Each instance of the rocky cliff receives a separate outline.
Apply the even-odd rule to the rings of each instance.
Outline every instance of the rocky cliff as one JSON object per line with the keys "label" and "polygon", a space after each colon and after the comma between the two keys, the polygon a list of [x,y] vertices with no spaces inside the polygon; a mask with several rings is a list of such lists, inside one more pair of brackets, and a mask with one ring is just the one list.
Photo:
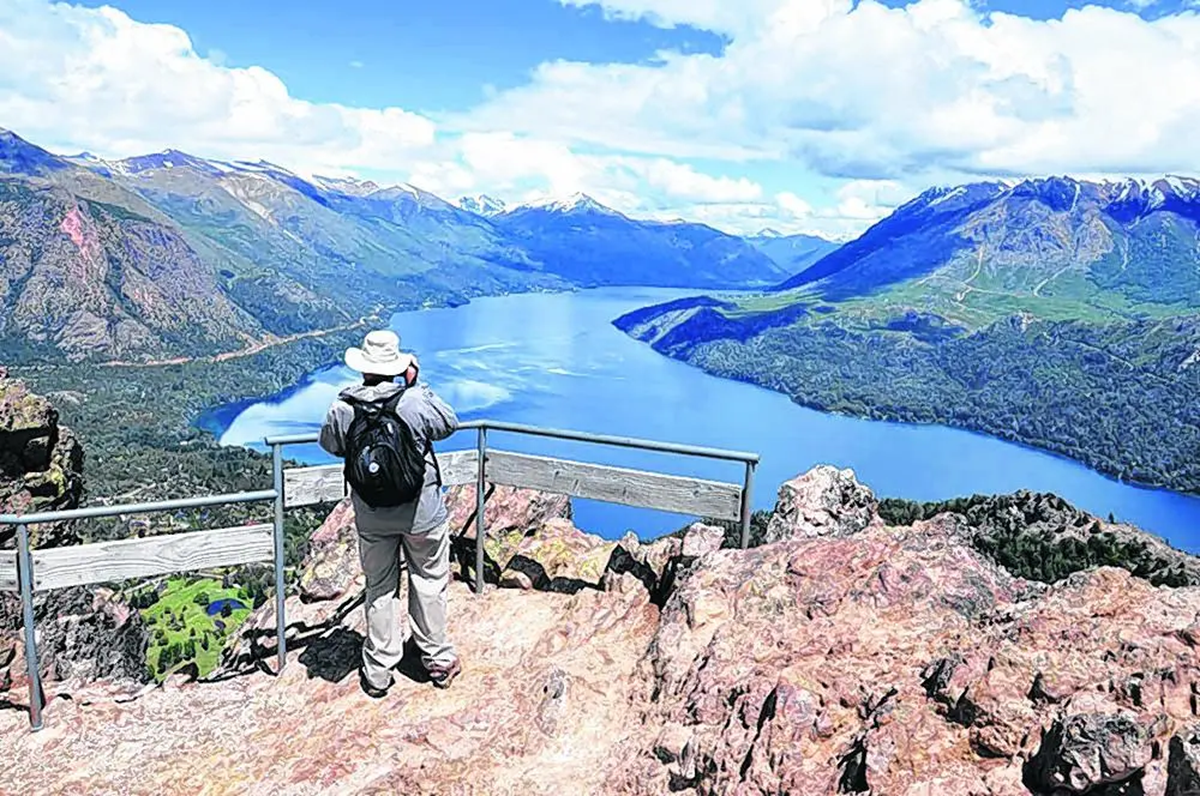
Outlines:
{"label": "rocky cliff", "polygon": [[[83,452],[70,429],[59,425],[57,412],[47,400],[29,392],[24,383],[8,378],[6,370],[0,365],[0,513],[60,510],[76,506],[82,493]],[[33,545],[46,547],[79,542],[68,525],[48,524],[30,528]],[[0,539],[12,537],[12,529],[0,528]]]}
{"label": "rocky cliff", "polygon": [[[115,677],[144,681],[146,633],[139,614],[115,598],[110,590],[79,587],[35,594],[35,616],[43,676],[49,679]],[[69,428],[59,425],[57,412],[44,397],[30,393],[22,382],[11,380],[0,367],[0,513],[63,510],[77,506],[83,487],[83,452]],[[15,678],[23,683],[25,671],[20,601],[14,592],[0,592],[0,704],[27,696],[8,694]],[[71,523],[52,523],[30,526],[31,544],[35,549],[77,544],[81,541]],[[0,550],[15,550],[14,529],[0,526]]]}
{"label": "rocky cliff", "polygon": [[[0,711],[0,727],[14,761],[0,773],[0,790],[19,792],[343,794],[348,793],[917,794],[1060,794],[1181,796],[1200,792],[1200,588],[1153,586],[1121,569],[1099,567],[1048,585],[1016,577],[975,549],[973,530],[961,515],[946,513],[897,527],[880,519],[874,497],[846,471],[820,467],[783,486],[769,526],[772,541],[745,551],[721,548],[722,530],[697,524],[682,534],[645,545],[631,536],[612,543],[576,529],[562,498],[499,488],[489,497],[488,592],[475,596],[457,579],[451,589],[452,630],[466,669],[448,692],[433,690],[409,660],[387,699],[366,699],[353,676],[362,639],[361,580],[354,549],[350,506],[340,506],[316,535],[297,595],[288,599],[289,664],[274,677],[273,603],[250,619],[216,677],[188,684],[178,678],[133,700],[132,686],[63,682],[52,687],[45,731],[30,735],[19,711]],[[451,494],[457,528],[465,528],[474,497],[469,486]]]}

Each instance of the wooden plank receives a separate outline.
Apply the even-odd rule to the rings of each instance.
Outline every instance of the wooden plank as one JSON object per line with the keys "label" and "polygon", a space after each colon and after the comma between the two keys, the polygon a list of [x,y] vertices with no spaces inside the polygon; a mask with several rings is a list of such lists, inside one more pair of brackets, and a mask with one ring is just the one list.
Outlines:
{"label": "wooden plank", "polygon": [[687,515],[732,520],[740,518],[741,486],[733,484],[650,472],[497,450],[487,452],[485,471],[487,480],[494,483],[522,487],[633,506],[657,509]]}
{"label": "wooden plank", "polygon": [[8,551],[0,551],[0,591],[17,591],[19,588],[16,561],[17,551],[10,550]]}
{"label": "wooden plank", "polygon": [[346,495],[342,464],[284,469],[284,485],[285,507],[294,507],[339,501]]}
{"label": "wooden plank", "polygon": [[443,485],[452,486],[476,483],[478,471],[478,451],[473,449],[438,454],[437,456],[442,475]]}
{"label": "wooden plank", "polygon": [[248,526],[61,547],[33,551],[34,590],[42,590],[152,576],[169,573],[236,565],[273,559],[273,526],[268,523]]}
{"label": "wooden plank", "polygon": [[[346,495],[343,473],[343,464],[339,464],[285,469],[284,474],[285,506],[289,508],[327,502],[338,502]],[[476,482],[477,450],[465,450],[437,454],[444,485],[449,486]]]}

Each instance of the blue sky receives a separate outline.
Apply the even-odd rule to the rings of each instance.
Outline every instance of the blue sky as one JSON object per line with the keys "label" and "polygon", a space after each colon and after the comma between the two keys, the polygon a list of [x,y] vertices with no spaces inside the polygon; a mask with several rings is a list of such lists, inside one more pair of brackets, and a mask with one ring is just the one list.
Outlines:
{"label": "blue sky", "polygon": [[1121,0],[1105,4],[1058,0],[467,0],[422,1],[138,0],[53,4],[40,0],[6,0],[0,10],[0,124],[60,152],[88,151],[115,158],[173,147],[217,158],[268,159],[300,171],[409,182],[447,197],[487,192],[511,203],[582,190],[632,215],[693,218],[739,232],[763,226],[847,237],[928,186],[978,179],[1064,173],[1098,177],[1188,172],[1200,160],[1200,30],[1194,0]]}
{"label": "blue sky", "polygon": [[467,109],[484,99],[488,90],[521,86],[540,62],[561,59],[595,62],[644,62],[663,49],[717,53],[724,46],[721,36],[692,28],[665,30],[641,21],[607,22],[599,8],[567,8],[552,0],[357,0],[347,4],[313,0],[207,0],[203,2],[150,0],[120,0],[87,6],[113,5],[141,21],[171,23],[189,32],[198,53],[218,53],[231,66],[261,65],[277,73],[297,95],[313,101],[381,106],[394,105],[428,111]]}
{"label": "blue sky", "polygon": [[[296,95],[314,101],[380,106],[394,105],[426,111],[465,110],[484,99],[489,90],[520,87],[539,63],[560,59],[598,63],[649,63],[660,50],[718,54],[727,42],[722,35],[688,26],[666,29],[642,21],[606,20],[600,7],[566,7],[553,0],[361,0],[346,5],[319,0],[118,0],[82,3],[87,7],[115,6],[141,22],[167,22],[188,31],[199,54],[213,54],[232,66],[260,65],[278,74]],[[1096,3],[1077,0],[994,0],[977,4],[980,8],[1042,20],[1059,19],[1070,8],[1099,5],[1138,12],[1148,20],[1184,8],[1186,0],[1159,0],[1139,10],[1124,1]],[[909,0],[884,0],[887,7],[905,7]]]}

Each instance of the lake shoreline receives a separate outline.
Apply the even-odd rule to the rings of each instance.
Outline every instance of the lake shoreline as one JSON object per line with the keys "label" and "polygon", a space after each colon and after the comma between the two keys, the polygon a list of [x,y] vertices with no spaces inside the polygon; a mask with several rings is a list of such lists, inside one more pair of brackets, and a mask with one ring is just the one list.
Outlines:
{"label": "lake shoreline", "polygon": [[1163,491],[1183,496],[1200,498],[1200,490],[1194,491],[1167,484],[1121,478],[1118,474],[1106,468],[1099,467],[1050,447],[1046,447],[1014,436],[1007,436],[970,425],[956,422],[952,419],[927,421],[909,420],[880,411],[876,414],[846,412],[828,408],[817,402],[811,402],[781,390],[777,390],[750,379],[741,379],[719,374],[689,360],[660,353],[714,377],[756,386],[787,397],[796,405],[831,416],[914,427],[945,427],[963,431],[982,437],[999,441],[1083,467],[1115,484],[1148,491]]}
{"label": "lake shoreline", "polygon": [[[658,297],[652,289],[615,289],[484,298],[457,309],[398,313],[390,323],[401,332],[405,347],[418,353],[436,390],[444,391],[463,419],[485,418],[759,451],[768,466],[760,468],[754,508],[771,509],[779,485],[821,462],[852,468],[877,496],[921,502],[1026,491],[1052,494],[1104,520],[1110,514],[1182,549],[1200,548],[1194,529],[1200,527],[1200,502],[1195,495],[1150,484],[1130,483],[1059,452],[956,424],[857,415],[813,406],[751,380],[722,377],[688,361],[661,354],[611,325],[624,309]],[[211,407],[196,420],[223,445],[259,446],[266,434],[315,431],[329,401],[352,376],[335,362],[322,364],[274,395]],[[648,538],[676,529],[657,520],[658,528],[630,524]],[[713,426],[713,418],[745,428],[736,432]],[[732,400],[747,417],[725,418]],[[295,448],[289,458],[307,459],[320,454]],[[469,443],[448,440],[446,451]],[[687,475],[714,477],[697,467]],[[537,319],[551,324],[542,335]],[[638,462],[613,462],[616,466],[636,466]],[[686,401],[673,410],[671,400]]]}

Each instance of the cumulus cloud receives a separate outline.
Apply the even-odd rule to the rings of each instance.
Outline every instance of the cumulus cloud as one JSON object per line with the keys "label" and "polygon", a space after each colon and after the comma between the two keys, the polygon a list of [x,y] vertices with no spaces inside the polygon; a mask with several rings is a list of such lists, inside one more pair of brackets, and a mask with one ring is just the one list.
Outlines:
{"label": "cumulus cloud", "polygon": [[[779,6],[775,0],[740,0],[733,2],[722,0],[560,0],[561,5],[579,7],[600,7],[611,20],[644,20],[661,27],[674,27],[684,25],[729,35],[740,35],[761,27],[765,18]],[[809,5],[820,5],[823,0],[810,0]]]}
{"label": "cumulus cloud", "polygon": [[841,235],[860,230],[932,183],[1044,173],[1112,175],[1194,171],[1200,150],[1200,14],[1187,10],[1146,20],[1136,14],[1093,5],[1047,21],[982,11],[970,0],[920,0],[895,9],[873,0],[561,0],[566,7],[599,7],[611,19],[639,19],[661,27],[690,26],[719,33],[727,43],[719,54],[660,53],[653,61],[635,64],[542,63],[523,86],[487,92],[479,106],[433,117],[411,108],[365,108],[305,101],[265,68],[228,68],[219,53],[198,54],[186,32],[172,26],[143,24],[117,10],[29,0],[0,2],[0,122],[52,149],[124,156],[173,147],[212,157],[268,159],[303,171],[405,179],[448,197],[483,191],[511,201],[581,191],[632,215],[691,218],[739,232],[765,227]]}
{"label": "cumulus cloud", "polygon": [[663,158],[577,153],[564,143],[519,136],[509,132],[465,133],[458,141],[457,160],[422,163],[414,172],[413,181],[435,192],[451,195],[481,191],[526,201],[584,193],[622,212],[654,218],[665,208],[688,207],[688,217],[701,218],[696,205],[752,203],[764,196],[762,186],[744,177],[714,176],[699,171],[690,165]]}
{"label": "cumulus cloud", "polygon": [[530,84],[499,95],[475,113],[484,123],[522,129],[522,120],[565,139],[589,143],[617,141],[630,150],[689,157],[766,158],[795,161],[821,174],[850,178],[918,178],[932,167],[962,173],[1017,174],[1074,171],[1189,171],[1200,158],[1200,138],[1189,133],[1200,123],[1200,16],[1186,12],[1147,21],[1134,14],[1097,6],[1068,11],[1061,19],[1044,21],[980,11],[966,0],[921,0],[899,9],[871,0],[764,0],[737,4],[708,0],[560,0],[568,5],[597,5],[613,16],[643,18],[661,25],[690,24],[727,34],[731,39],[722,56],[665,54],[660,65],[547,64],[536,72]]}
{"label": "cumulus cloud", "polygon": [[391,162],[435,141],[436,126],[429,118],[400,108],[367,109],[309,102],[293,97],[279,77],[259,67],[227,68],[218,59],[199,57],[186,33],[175,26],[142,24],[111,7],[89,9],[64,4],[48,5],[37,0],[6,0],[0,7],[0,119],[40,143],[67,146],[85,144],[88,149],[120,157],[173,147],[218,157],[263,158],[303,168],[339,172]]}

